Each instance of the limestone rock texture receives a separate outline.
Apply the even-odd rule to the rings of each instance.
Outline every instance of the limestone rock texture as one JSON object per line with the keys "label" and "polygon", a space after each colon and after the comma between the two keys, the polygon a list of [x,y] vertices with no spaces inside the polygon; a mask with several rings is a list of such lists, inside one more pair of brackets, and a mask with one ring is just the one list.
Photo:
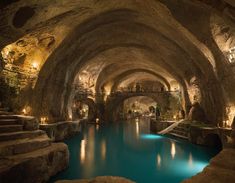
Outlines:
{"label": "limestone rock texture", "polygon": [[0,183],[19,183],[17,182],[33,183],[31,182],[39,183],[48,181],[50,177],[63,170],[68,167],[69,159],[69,153],[67,145],[63,143],[52,143],[52,141],[43,130],[38,130],[38,120],[34,117],[19,115],[15,115],[5,114],[0,116]]}
{"label": "limestone rock texture", "polygon": [[66,121],[64,122],[58,122],[51,124],[42,124],[40,125],[40,129],[45,131],[50,138],[54,141],[59,142],[57,141],[62,141],[73,136],[74,135],[79,133],[80,131],[81,133],[81,128],[80,121]]}
{"label": "limestone rock texture", "polygon": [[182,95],[181,101],[183,109],[188,113],[191,105],[195,102],[199,102],[203,109],[209,122],[216,125],[225,119],[231,121],[235,113],[235,74],[233,50],[235,46],[235,15],[234,4],[232,0],[195,0],[191,1],[185,0],[174,1],[170,0],[115,0],[111,2],[107,0],[63,0],[59,1],[41,0],[20,0],[2,3],[0,14],[0,42],[2,75],[11,85],[16,87],[23,99],[20,104],[22,108],[27,105],[32,108],[31,115],[42,116],[48,116],[50,122],[65,120],[69,118],[74,97],[81,94],[81,90],[87,92],[87,98],[92,99],[98,105],[105,103],[105,98],[111,93],[121,87],[128,87],[134,79],[143,82],[160,82],[166,91],[179,90]]}
{"label": "limestone rock texture", "polygon": [[66,180],[56,181],[56,183],[134,183],[134,182],[125,178],[120,177],[108,176],[99,176],[101,177],[97,177],[93,179],[89,179],[73,180]]}
{"label": "limestone rock texture", "polygon": [[11,183],[22,182],[29,183],[36,182],[34,183],[46,182],[50,177],[54,175],[60,171],[64,170],[64,168],[68,166],[69,156],[68,150],[66,145],[61,143],[53,144],[51,146],[44,149],[40,149],[39,151],[16,156],[7,158],[4,158],[4,160],[1,160],[1,165],[0,172],[1,170],[0,179],[1,183],[6,183],[13,182]]}
{"label": "limestone rock texture", "polygon": [[200,173],[187,180],[183,181],[183,183],[209,183],[207,182],[220,183],[224,182],[229,183],[233,183],[235,179],[235,159],[234,161],[235,150],[233,149],[224,149],[224,150],[211,160],[209,165],[208,166],[204,168],[204,170]]}

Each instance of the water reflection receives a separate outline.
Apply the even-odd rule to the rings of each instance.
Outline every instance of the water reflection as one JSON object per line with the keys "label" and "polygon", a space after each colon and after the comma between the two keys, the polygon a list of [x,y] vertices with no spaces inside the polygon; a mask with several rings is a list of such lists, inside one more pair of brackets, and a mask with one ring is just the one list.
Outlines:
{"label": "water reflection", "polygon": [[161,157],[159,153],[157,156],[157,167],[160,168],[161,166]]}
{"label": "water reflection", "polygon": [[150,134],[148,121],[140,119],[139,121],[135,121],[135,120],[120,124],[104,125],[88,125],[84,130],[82,135],[79,135],[67,141],[70,151],[70,164],[68,169],[57,176],[52,182],[59,179],[81,179],[104,175],[122,176],[133,180],[139,183],[165,182],[166,183],[177,183],[185,179],[194,175],[200,171],[207,165],[209,160],[214,154],[207,151],[212,151],[204,148],[180,141],[175,140],[162,136],[154,134]]}
{"label": "water reflection", "polygon": [[86,145],[86,141],[85,140],[81,140],[81,144],[80,153],[80,157],[81,163],[84,163],[85,159],[85,155],[86,155],[85,151]]}
{"label": "water reflection", "polygon": [[190,151],[189,158],[189,162],[188,160],[189,167],[191,167],[192,169],[193,165],[193,160],[192,153]]}
{"label": "water reflection", "polygon": [[171,141],[171,154],[173,160],[175,157],[176,151],[175,142]]}
{"label": "water reflection", "polygon": [[106,156],[106,142],[104,139],[101,143],[101,154],[102,160],[105,160]]}
{"label": "water reflection", "polygon": [[97,123],[96,125],[96,129],[98,132],[99,128],[99,125]]}
{"label": "water reflection", "polygon": [[139,123],[140,122],[136,121],[136,135],[138,138],[139,134]]}

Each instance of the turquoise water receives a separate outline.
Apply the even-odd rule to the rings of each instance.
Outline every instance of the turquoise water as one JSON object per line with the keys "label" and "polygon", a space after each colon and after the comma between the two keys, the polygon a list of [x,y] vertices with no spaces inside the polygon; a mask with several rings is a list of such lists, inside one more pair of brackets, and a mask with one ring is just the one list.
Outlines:
{"label": "turquoise water", "polygon": [[69,168],[52,178],[50,182],[62,179],[80,179],[106,175],[119,176],[125,177],[137,182],[138,183],[151,183],[155,182],[173,183],[177,183],[198,173],[207,165],[210,159],[218,153],[215,149],[207,148],[191,144],[187,142],[166,137],[158,135],[153,135],[149,133],[149,124],[148,120],[135,120],[127,122],[100,126],[98,125],[87,125],[83,131],[83,134],[78,135],[64,142],[69,145],[70,157],[70,161]]}

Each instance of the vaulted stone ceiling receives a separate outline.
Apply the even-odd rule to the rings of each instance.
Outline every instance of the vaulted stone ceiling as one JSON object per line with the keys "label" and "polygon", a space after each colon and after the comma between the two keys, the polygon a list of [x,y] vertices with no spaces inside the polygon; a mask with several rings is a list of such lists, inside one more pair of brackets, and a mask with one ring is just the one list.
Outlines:
{"label": "vaulted stone ceiling", "polygon": [[[234,4],[232,0],[221,1],[217,0],[211,1],[201,0],[180,0],[176,1],[168,0],[62,0],[55,1],[49,0],[17,0],[3,3],[0,13],[0,46],[3,58],[8,65],[16,65],[30,72],[33,63],[36,68],[38,76],[35,80],[36,84],[33,90],[32,105],[34,114],[62,118],[66,116],[70,98],[74,91],[74,84],[81,82],[88,82],[94,92],[99,92],[102,87],[111,88],[119,82],[124,75],[131,75],[141,70],[151,74],[170,89],[179,84],[185,100],[185,107],[191,104],[190,90],[195,87],[200,93],[200,101],[207,114],[209,121],[218,122],[224,118],[226,106],[233,109],[235,102],[235,91],[234,64],[230,63],[227,57],[229,50],[235,46],[234,35],[235,31],[235,15]],[[81,77],[86,78],[81,81]]]}

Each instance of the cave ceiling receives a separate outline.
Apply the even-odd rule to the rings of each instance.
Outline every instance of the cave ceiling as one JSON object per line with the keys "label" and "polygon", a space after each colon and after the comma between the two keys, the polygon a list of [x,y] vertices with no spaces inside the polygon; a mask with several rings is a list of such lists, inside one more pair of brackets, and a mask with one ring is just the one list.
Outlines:
{"label": "cave ceiling", "polygon": [[[234,68],[230,64],[231,60],[228,56],[235,44],[235,9],[233,0],[215,0],[211,1],[203,0],[182,0],[178,1],[166,0],[64,0],[57,1],[47,0],[13,0],[1,2],[0,21],[0,48],[5,68],[9,70],[14,68],[27,73],[20,84],[25,85],[25,77],[32,72],[35,76],[34,85],[37,107],[45,105],[52,109],[55,105],[61,106],[60,111],[65,106],[69,96],[73,91],[72,85],[81,83],[91,88],[92,92],[99,92],[102,87],[115,88],[125,79],[127,84],[135,79],[156,80],[161,83],[169,90],[179,84],[185,97],[191,85],[190,81],[195,77],[198,82],[198,87],[205,100],[204,106],[207,107],[215,104],[222,105],[227,102],[234,103],[235,99],[235,87]],[[61,104],[54,104],[53,100],[60,98]],[[219,95],[224,96],[223,100],[215,97]],[[50,95],[52,89],[57,92]]]}

